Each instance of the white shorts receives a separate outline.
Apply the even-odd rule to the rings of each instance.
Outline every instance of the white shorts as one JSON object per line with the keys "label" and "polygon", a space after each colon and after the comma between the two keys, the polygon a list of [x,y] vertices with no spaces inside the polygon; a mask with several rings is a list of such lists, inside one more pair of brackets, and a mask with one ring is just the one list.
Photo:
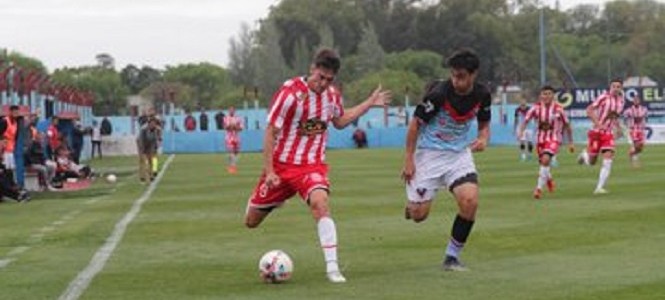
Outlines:
{"label": "white shorts", "polygon": [[6,169],[9,169],[14,170],[16,167],[15,159],[14,158],[14,154],[10,152],[4,152],[3,155],[3,163]]}
{"label": "white shorts", "polygon": [[[518,137],[520,142],[525,142],[532,141],[533,131],[534,130],[529,129],[525,129],[522,135]],[[519,130],[517,130],[515,134],[519,134]]]}
{"label": "white shorts", "polygon": [[459,180],[471,175],[476,176],[477,173],[470,149],[468,148],[461,152],[457,152],[440,150],[427,150],[425,149],[417,150],[414,157],[416,170],[414,176],[409,184],[406,185],[406,194],[410,202],[420,203],[432,200],[441,187],[447,187],[448,189]]}

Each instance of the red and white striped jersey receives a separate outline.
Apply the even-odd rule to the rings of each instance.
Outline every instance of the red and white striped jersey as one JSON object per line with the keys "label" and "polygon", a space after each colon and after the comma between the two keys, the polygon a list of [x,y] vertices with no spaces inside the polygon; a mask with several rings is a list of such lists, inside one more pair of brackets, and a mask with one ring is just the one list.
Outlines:
{"label": "red and white striped jersey", "polygon": [[623,115],[627,126],[629,127],[631,131],[643,131],[645,130],[648,113],[648,111],[646,107],[642,105],[632,105],[624,111]]}
{"label": "red and white striped jersey", "polygon": [[231,139],[238,139],[238,134],[240,130],[236,129],[231,130],[228,128],[233,127],[235,127],[241,129],[243,128],[243,122],[241,118],[242,117],[236,116],[226,115],[223,120],[224,124],[224,128],[226,129],[226,138],[225,138],[227,141]]}
{"label": "red and white striped jersey", "polygon": [[341,117],[344,113],[342,96],[338,90],[332,86],[319,95],[308,88],[305,77],[296,77],[284,83],[274,96],[268,116],[268,123],[279,130],[275,141],[273,153],[273,160],[282,163],[298,165],[319,164],[325,162],[325,152],[328,135],[327,128],[333,118]]}
{"label": "red and white striped jersey", "polygon": [[524,121],[524,123],[528,123],[530,120],[534,120],[537,124],[537,143],[552,142],[561,142],[564,127],[569,125],[569,121],[562,106],[556,102],[546,105],[542,102],[538,102],[532,106],[532,108],[528,111]]}
{"label": "red and white striped jersey", "polygon": [[589,105],[594,109],[595,109],[598,116],[599,126],[598,130],[602,132],[611,132],[618,126],[619,118],[620,117],[624,107],[624,100],[623,96],[616,96],[606,92],[601,95],[593,102]]}

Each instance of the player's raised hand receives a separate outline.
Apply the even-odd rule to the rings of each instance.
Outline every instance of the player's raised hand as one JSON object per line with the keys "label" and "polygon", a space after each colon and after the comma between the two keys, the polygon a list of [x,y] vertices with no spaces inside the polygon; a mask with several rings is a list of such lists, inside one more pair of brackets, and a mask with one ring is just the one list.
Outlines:
{"label": "player's raised hand", "polygon": [[401,176],[405,183],[409,184],[411,180],[412,180],[415,173],[415,165],[412,159],[407,159],[405,162],[402,172]]}
{"label": "player's raised hand", "polygon": [[474,152],[479,152],[484,151],[487,145],[488,140],[481,138],[477,138],[479,139],[474,140],[470,146],[471,151]]}
{"label": "player's raised hand", "polygon": [[369,98],[371,102],[372,106],[384,106],[388,105],[391,101],[392,97],[392,92],[388,90],[383,90],[381,85],[379,85],[372,93]]}
{"label": "player's raised hand", "polygon": [[267,172],[265,179],[265,183],[268,188],[273,188],[279,185],[281,180],[277,174],[273,172],[269,172],[268,174]]}

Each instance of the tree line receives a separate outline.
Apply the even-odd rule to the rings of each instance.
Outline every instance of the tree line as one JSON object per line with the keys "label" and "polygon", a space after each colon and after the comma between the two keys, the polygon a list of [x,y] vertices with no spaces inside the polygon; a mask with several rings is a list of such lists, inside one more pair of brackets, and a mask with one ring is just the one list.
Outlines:
{"label": "tree line", "polygon": [[48,74],[53,82],[92,92],[95,97],[94,110],[96,114],[127,113],[125,97],[136,93],[160,103],[174,101],[181,107],[192,109],[241,106],[244,101],[257,97],[262,106],[267,106],[274,91],[287,79],[298,74],[306,74],[313,52],[322,47],[332,47],[341,54],[343,65],[337,81],[350,105],[363,98],[378,83],[394,91],[396,99],[417,99],[426,81],[447,76],[442,59],[461,46],[475,49],[482,56],[480,80],[494,87],[508,83],[521,85],[527,89],[536,89],[540,83],[539,19],[542,12],[545,22],[547,63],[545,73],[549,84],[563,88],[604,86],[612,77],[648,76],[658,82],[665,82],[665,29],[665,4],[650,0],[614,0],[603,5],[581,4],[566,10],[555,7],[543,7],[537,0],[283,0],[272,6],[266,17],[258,21],[255,29],[244,23],[238,34],[229,41],[228,65],[224,67],[210,63],[182,64],[161,69],[146,65],[140,66],[131,64],[116,70],[109,54],[97,55],[106,59],[96,65],[56,69],[50,74],[40,61],[15,53],[5,54],[6,61]]}

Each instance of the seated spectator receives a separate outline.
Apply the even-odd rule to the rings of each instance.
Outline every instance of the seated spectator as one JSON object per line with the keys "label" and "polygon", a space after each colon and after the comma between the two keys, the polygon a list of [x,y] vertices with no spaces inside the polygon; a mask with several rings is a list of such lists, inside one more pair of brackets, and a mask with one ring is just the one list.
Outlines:
{"label": "seated spectator", "polygon": [[357,148],[365,148],[369,145],[368,144],[366,133],[363,129],[357,127],[352,136],[352,137]]}
{"label": "seated spectator", "polygon": [[52,184],[53,178],[55,177],[56,165],[54,161],[45,159],[44,148],[41,143],[41,137],[39,133],[36,133],[30,146],[25,154],[25,166],[32,169],[38,173],[40,186],[42,190],[52,190],[55,188]]}
{"label": "seated spectator", "polygon": [[72,161],[71,157],[72,153],[67,147],[59,147],[56,151],[56,171],[55,176],[53,181],[58,183],[62,183],[68,179],[72,178],[81,179],[93,177],[93,173],[90,167],[83,165],[79,165]]}
{"label": "seated spectator", "polygon": [[[4,165],[0,159],[0,200],[5,197],[10,198],[19,202],[29,201],[30,197],[29,193],[25,190],[20,188],[13,180],[13,174],[10,174],[11,170],[6,169]],[[0,139],[0,153],[4,153],[5,141]]]}

